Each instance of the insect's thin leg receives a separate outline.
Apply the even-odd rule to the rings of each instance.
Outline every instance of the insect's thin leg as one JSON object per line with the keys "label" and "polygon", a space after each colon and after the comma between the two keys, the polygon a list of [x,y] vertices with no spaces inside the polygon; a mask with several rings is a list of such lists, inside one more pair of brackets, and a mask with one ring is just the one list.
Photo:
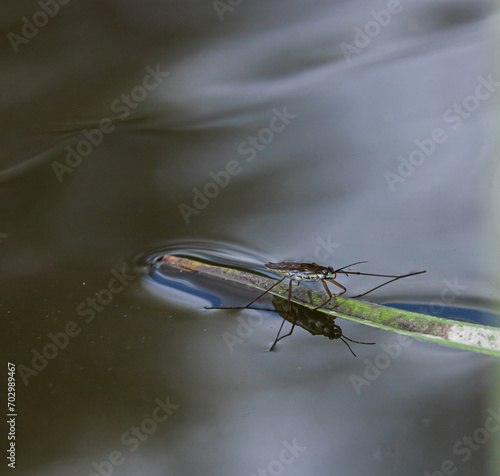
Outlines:
{"label": "insect's thin leg", "polygon": [[291,299],[292,285],[293,279],[290,279],[288,297],[287,309],[285,317],[284,317],[282,322],[275,340],[273,344],[269,350],[272,351],[278,341],[286,337],[290,336],[293,332],[295,325],[295,317],[293,320],[291,329],[289,333],[285,335],[280,337],[280,334],[285,322],[285,321],[289,314],[291,307]]}
{"label": "insect's thin leg", "polygon": [[244,307],[248,307],[250,306],[255,302],[266,294],[268,293],[275,287],[287,278],[287,276],[285,276],[282,278],[274,284],[269,288],[262,293],[256,298]]}
{"label": "insect's thin leg", "polygon": [[423,272],[413,273],[406,275],[398,276],[366,292],[352,297],[352,299],[357,298],[364,296],[369,293],[384,286],[393,282],[400,279],[418,274],[425,272],[424,270]]}
{"label": "insect's thin leg", "polygon": [[280,339],[287,336],[284,336],[280,338],[279,336],[281,332],[285,322],[286,322],[285,318],[284,317],[283,320],[281,324],[276,338],[274,342],[269,350],[270,351],[272,351],[279,340],[282,340]]}
{"label": "insect's thin leg", "polygon": [[[245,306],[229,307],[205,307],[205,309],[244,309],[248,308],[255,302],[269,292],[275,287],[287,278],[287,276],[284,276],[283,278],[278,281],[269,288],[263,292],[253,300]],[[251,308],[254,309],[263,310],[267,310],[269,309],[255,308]],[[271,311],[275,311],[273,310],[268,310]]]}
{"label": "insect's thin leg", "polygon": [[275,312],[276,312],[276,309],[272,309],[256,307],[214,307],[216,308],[209,307],[205,307],[205,309],[231,309],[240,310],[245,309],[262,311]]}
{"label": "insect's thin leg", "polygon": [[328,280],[343,290],[341,292],[336,294],[332,294],[326,283],[326,279],[322,279],[321,281],[329,297],[327,300],[318,306],[313,309],[315,310],[320,309],[330,302],[334,297],[338,297],[346,292],[346,288],[342,285],[331,278],[328,279]]}
{"label": "insect's thin leg", "polygon": [[350,271],[336,270],[335,273],[341,272],[342,274],[349,275],[355,275],[370,276],[379,277],[398,278],[402,278],[409,277],[421,274],[426,273],[426,271],[420,271],[411,273],[404,275],[387,275],[370,273],[360,272]]}

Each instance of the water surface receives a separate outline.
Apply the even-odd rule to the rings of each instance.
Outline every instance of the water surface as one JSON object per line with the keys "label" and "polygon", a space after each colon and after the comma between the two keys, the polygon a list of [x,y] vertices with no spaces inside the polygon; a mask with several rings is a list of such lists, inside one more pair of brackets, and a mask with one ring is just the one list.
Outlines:
{"label": "water surface", "polygon": [[[225,9],[220,2],[66,3],[27,39],[25,20],[43,22],[40,5],[28,1],[4,8],[3,23],[1,202],[0,238],[2,341],[6,361],[17,363],[17,465],[22,474],[213,475],[257,474],[261,467],[270,474],[417,475],[449,470],[461,475],[498,474],[497,435],[489,423],[498,420],[498,364],[495,358],[398,336],[347,322],[341,325],[346,336],[377,345],[356,347],[356,359],[343,344],[298,330],[272,353],[267,351],[282,320],[272,313],[204,311],[207,302],[247,303],[253,295],[224,287],[202,294],[199,286],[169,288],[147,278],[145,259],[171,250],[242,262],[250,270],[270,261],[315,261],[338,267],[367,259],[364,271],[399,275],[426,268],[427,274],[396,282],[369,296],[376,302],[403,302],[495,312],[497,287],[491,243],[498,242],[500,228],[491,205],[498,193],[494,155],[498,77],[491,60],[498,17],[491,2],[269,2],[253,1]],[[352,296],[371,287],[371,281],[351,277],[344,282]],[[464,442],[469,435],[475,443],[473,449]]]}

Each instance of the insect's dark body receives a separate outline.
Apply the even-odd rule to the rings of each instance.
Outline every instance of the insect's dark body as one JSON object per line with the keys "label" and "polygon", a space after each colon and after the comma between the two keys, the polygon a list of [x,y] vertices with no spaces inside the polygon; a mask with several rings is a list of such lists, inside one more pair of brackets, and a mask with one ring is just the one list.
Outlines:
{"label": "insect's dark body", "polygon": [[[316,282],[321,281],[328,295],[328,299],[315,308],[318,309],[324,306],[334,298],[340,296],[346,292],[346,288],[335,280],[337,272],[343,272],[344,267],[336,271],[331,267],[322,266],[315,263],[281,262],[282,263],[268,263],[264,266],[284,277],[280,280],[290,279],[290,292],[292,281],[299,283],[302,281]],[[327,285],[327,281],[337,286],[341,291],[335,294],[332,293]]]}
{"label": "insect's dark body", "polygon": [[273,305],[278,313],[285,319],[291,323],[299,326],[306,330],[313,335],[322,335],[332,340],[342,338],[342,330],[329,315],[318,312],[308,308],[301,307],[294,303],[291,303],[290,309],[287,315],[287,303],[277,296],[273,296]]}
{"label": "insect's dark body", "polygon": [[336,272],[330,267],[326,267],[313,263],[282,262],[283,263],[267,263],[265,267],[281,275],[286,275],[287,278],[293,279],[298,282],[303,280],[312,282],[316,282],[326,278],[330,278],[334,279],[336,276]]}

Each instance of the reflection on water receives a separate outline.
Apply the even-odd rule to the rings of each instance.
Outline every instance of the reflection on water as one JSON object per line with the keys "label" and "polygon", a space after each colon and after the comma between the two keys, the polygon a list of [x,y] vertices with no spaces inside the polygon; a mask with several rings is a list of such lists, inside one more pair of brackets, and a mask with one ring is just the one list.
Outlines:
{"label": "reflection on water", "polygon": [[[453,449],[464,435],[474,435],[497,405],[498,395],[489,394],[495,359],[412,340],[403,345],[391,334],[346,323],[341,331],[352,339],[377,345],[356,347],[357,360],[339,343],[313,337],[300,327],[273,352],[267,352],[283,320],[277,313],[253,311],[226,313],[204,310],[208,296],[195,296],[173,276],[171,292],[146,277],[149,261],[170,250],[258,271],[268,261],[313,261],[336,267],[365,259],[373,272],[396,275],[427,268],[425,279],[401,280],[371,295],[376,302],[434,303],[455,282],[461,287],[452,307],[492,310],[497,302],[496,270],[485,241],[498,242],[498,227],[490,226],[488,200],[498,194],[489,178],[496,133],[494,117],[498,78],[489,58],[498,17],[490,1],[434,2],[278,2],[241,2],[226,8],[212,2],[153,2],[17,2],[5,8],[2,89],[0,256],[1,275],[0,306],[3,312],[2,350],[18,369],[16,393],[21,414],[17,431],[17,464],[23,474],[198,474],[255,474],[261,469],[292,474],[394,474],[434,473],[450,460],[459,474],[487,474],[486,465],[494,444],[494,434],[467,458]],[[247,303],[252,294],[219,288],[216,297]],[[353,296],[367,289],[363,278],[350,276],[346,285]],[[82,302],[96,307],[94,320],[86,323],[78,312]],[[120,292],[113,278],[125,268],[134,276]],[[180,405],[162,423],[157,401]],[[290,446],[296,453],[288,465],[278,458]],[[139,428],[138,445],[128,443],[133,427]],[[20,372],[23,367],[31,369],[27,386]]]}
{"label": "reflection on water", "polygon": [[249,270],[253,270],[261,272],[266,271],[262,263],[270,258],[248,248],[234,244],[215,240],[172,240],[167,243],[163,243],[147,249],[136,255],[134,260],[138,266],[151,265],[159,258],[166,255],[184,256],[204,262],[213,263],[218,265]]}
{"label": "reflection on water", "polygon": [[[288,335],[291,335],[296,325],[306,330],[313,335],[322,335],[329,338],[330,340],[339,339],[344,342],[354,356],[356,355],[347,341],[359,344],[373,345],[375,343],[367,342],[362,342],[351,339],[344,335],[341,328],[332,317],[320,312],[300,306],[291,301],[288,308],[288,303],[283,300],[273,296],[273,304],[275,308],[281,316],[292,324],[291,328]],[[287,337],[284,334],[280,339]]]}

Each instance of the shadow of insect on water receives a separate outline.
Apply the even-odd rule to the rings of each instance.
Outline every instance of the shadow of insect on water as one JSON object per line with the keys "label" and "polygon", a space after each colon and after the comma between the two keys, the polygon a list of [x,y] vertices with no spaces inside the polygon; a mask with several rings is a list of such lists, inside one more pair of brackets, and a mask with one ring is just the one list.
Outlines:
{"label": "shadow of insect on water", "polygon": [[282,338],[286,337],[292,334],[295,326],[301,327],[313,335],[322,335],[327,337],[331,340],[338,339],[342,340],[347,346],[353,355],[356,357],[356,355],[347,341],[359,344],[372,345],[376,343],[368,342],[362,342],[351,339],[343,335],[341,327],[335,323],[334,318],[316,310],[303,307],[291,302],[288,310],[288,303],[281,298],[273,296],[272,302],[275,309],[284,320],[280,326],[280,333],[286,319],[293,325],[288,334],[282,336]]}

